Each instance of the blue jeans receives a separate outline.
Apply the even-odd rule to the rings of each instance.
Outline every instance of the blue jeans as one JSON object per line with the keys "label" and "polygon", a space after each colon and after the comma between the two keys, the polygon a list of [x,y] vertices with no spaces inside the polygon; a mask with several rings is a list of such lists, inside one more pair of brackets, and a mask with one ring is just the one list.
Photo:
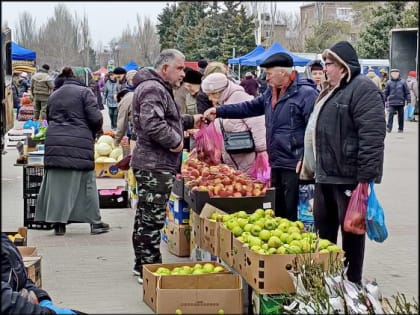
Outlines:
{"label": "blue jeans", "polygon": [[394,113],[397,112],[398,114],[398,123],[399,127],[398,129],[399,131],[403,131],[404,125],[404,106],[394,106],[390,105],[388,110],[389,110],[388,120],[387,125],[387,129],[392,130],[394,117]]}
{"label": "blue jeans", "polygon": [[108,107],[109,115],[111,123],[111,127],[112,129],[116,129],[117,127],[118,107]]}

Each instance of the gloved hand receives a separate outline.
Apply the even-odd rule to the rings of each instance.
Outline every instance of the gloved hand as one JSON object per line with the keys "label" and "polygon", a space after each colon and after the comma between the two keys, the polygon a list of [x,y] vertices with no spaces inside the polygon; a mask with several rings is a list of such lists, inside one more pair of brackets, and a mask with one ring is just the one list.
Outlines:
{"label": "gloved hand", "polygon": [[49,300],[42,300],[39,304],[40,306],[49,308],[58,314],[62,314],[66,315],[71,314],[76,314],[75,312],[69,309],[61,308],[60,308],[56,306]]}

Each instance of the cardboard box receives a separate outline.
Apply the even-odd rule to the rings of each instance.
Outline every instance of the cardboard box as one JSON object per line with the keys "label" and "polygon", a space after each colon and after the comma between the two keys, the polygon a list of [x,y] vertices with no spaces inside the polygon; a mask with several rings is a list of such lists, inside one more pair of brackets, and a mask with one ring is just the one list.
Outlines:
{"label": "cardboard box", "polygon": [[[277,294],[294,293],[295,290],[292,279],[287,271],[295,264],[300,264],[310,256],[313,260],[324,262],[324,269],[327,270],[328,264],[326,263],[330,258],[330,253],[292,254],[286,254],[282,255],[278,254],[270,255],[261,255],[252,251],[247,247],[245,247],[245,273],[239,272],[251,287],[259,294]],[[344,253],[332,253],[331,257],[333,260]]]}
{"label": "cardboard box", "polygon": [[233,237],[234,239],[233,233],[221,224],[219,226],[219,240],[218,257],[225,262],[228,266],[232,267],[233,265]]}
{"label": "cardboard box", "polygon": [[179,198],[172,194],[171,195],[168,201],[168,205],[170,213],[170,220],[176,223],[177,224],[189,224],[189,209],[188,205],[184,200]]}
{"label": "cardboard box", "polygon": [[17,247],[22,256],[24,265],[26,269],[29,278],[33,281],[36,286],[40,288],[42,287],[41,264],[41,259],[42,257],[38,255],[36,247],[18,246]]}
{"label": "cardboard box", "polygon": [[167,228],[167,240],[168,248],[169,252],[177,256],[181,257],[190,256],[190,241],[191,227],[188,225],[180,225],[170,221],[168,221]]}
{"label": "cardboard box", "polygon": [[228,214],[207,202],[203,208],[200,214],[200,247],[208,251],[215,256],[219,255],[219,231],[218,231],[220,223],[218,222],[212,221],[208,218],[215,212],[218,212],[222,214]]}
{"label": "cardboard box", "polygon": [[196,213],[194,211],[190,210],[190,224],[191,228],[190,243],[190,250],[200,246],[200,216]]}
{"label": "cardboard box", "polygon": [[[156,276],[152,274],[158,268],[163,266],[171,269],[178,266],[188,265],[192,266],[196,263],[177,263],[175,264],[156,264],[143,266],[143,300],[155,313],[164,314],[174,314],[177,309],[181,310],[183,314],[217,314],[218,310],[223,309],[226,314],[242,314],[243,309],[242,298],[242,283],[239,275],[234,275],[228,272],[224,273],[197,275],[192,275]],[[221,265],[214,262],[209,262],[215,265]]]}
{"label": "cardboard box", "polygon": [[245,278],[246,268],[245,270],[246,264],[246,256],[245,254],[246,248],[243,243],[238,240],[234,237],[232,240],[232,267],[240,274]]}
{"label": "cardboard box", "polygon": [[194,211],[200,214],[205,204],[208,203],[228,213],[232,213],[243,210],[250,214],[259,208],[266,209],[270,208],[275,210],[275,192],[273,187],[267,190],[265,196],[255,197],[210,197],[207,191],[192,191],[185,187],[184,192],[184,199]]}
{"label": "cardboard box", "polygon": [[27,228],[25,227],[19,227],[17,231],[7,232],[3,232],[7,234],[7,235],[11,235],[13,236],[17,234],[19,234],[24,237],[22,238],[17,238],[14,240],[14,244],[17,246],[27,246]]}
{"label": "cardboard box", "polygon": [[124,171],[121,171],[115,164],[117,163],[107,162],[95,162],[95,169],[96,177],[101,178],[124,178]]}

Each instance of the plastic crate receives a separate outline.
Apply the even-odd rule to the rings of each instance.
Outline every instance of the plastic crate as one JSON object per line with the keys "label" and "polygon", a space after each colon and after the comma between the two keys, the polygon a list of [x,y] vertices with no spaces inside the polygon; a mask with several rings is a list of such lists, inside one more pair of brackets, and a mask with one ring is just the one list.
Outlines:
{"label": "plastic crate", "polygon": [[24,198],[33,196],[38,195],[40,189],[44,174],[44,168],[41,166],[32,166],[28,165],[23,167],[23,194]]}
{"label": "plastic crate", "polygon": [[37,196],[33,197],[24,197],[24,226],[28,228],[29,229],[50,230],[54,228],[54,224],[41,221],[36,221],[34,220],[35,216],[35,211],[37,199]]}

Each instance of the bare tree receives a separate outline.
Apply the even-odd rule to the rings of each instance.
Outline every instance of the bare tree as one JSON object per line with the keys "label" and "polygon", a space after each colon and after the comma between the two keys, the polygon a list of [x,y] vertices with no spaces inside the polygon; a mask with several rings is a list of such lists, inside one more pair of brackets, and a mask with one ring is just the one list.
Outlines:
{"label": "bare tree", "polygon": [[159,36],[158,36],[156,28],[152,23],[149,17],[147,17],[142,21],[141,17],[137,13],[137,21],[135,38],[136,38],[137,45],[136,49],[139,56],[140,63],[143,65],[153,65],[155,60],[158,55],[160,51]]}
{"label": "bare tree", "polygon": [[248,1],[250,2],[245,2],[243,3],[245,6],[247,10],[248,14],[254,18],[255,30],[255,39],[256,45],[257,45],[261,44],[262,38],[262,26],[261,13],[264,13],[266,10],[266,3],[257,1]]}
{"label": "bare tree", "polygon": [[79,43],[79,49],[82,54],[83,58],[82,61],[82,65],[87,67],[90,63],[89,53],[91,44],[91,41],[89,28],[88,19],[86,15],[84,15],[80,22],[78,26],[79,28],[79,34],[80,38]]}
{"label": "bare tree", "polygon": [[286,33],[286,42],[282,45],[290,51],[298,52],[303,51],[304,47],[304,43],[302,41],[300,37],[300,30],[301,26],[300,21],[300,13],[298,12],[289,13],[282,11],[284,12],[278,11],[280,12],[276,12],[275,19],[276,23],[279,24],[286,25],[287,30]]}
{"label": "bare tree", "polygon": [[32,49],[36,48],[37,42],[38,42],[37,38],[36,21],[28,11],[23,11],[19,16],[18,25],[16,28],[16,41],[21,45]]}

